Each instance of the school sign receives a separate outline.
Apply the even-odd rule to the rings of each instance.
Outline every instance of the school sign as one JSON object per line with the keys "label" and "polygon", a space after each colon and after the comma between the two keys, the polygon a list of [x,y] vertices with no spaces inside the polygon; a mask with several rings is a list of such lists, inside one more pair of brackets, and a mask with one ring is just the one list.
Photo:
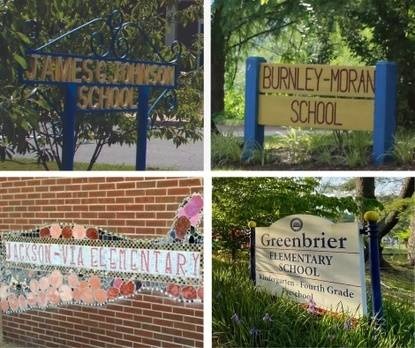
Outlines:
{"label": "school sign", "polygon": [[[76,114],[83,112],[125,112],[136,113],[137,132],[136,151],[136,170],[144,170],[146,166],[146,156],[148,120],[151,113],[159,103],[169,95],[176,101],[174,90],[177,86],[178,66],[180,55],[180,45],[175,41],[171,47],[172,59],[165,58],[152,42],[139,23],[124,22],[121,12],[115,10],[107,17],[97,17],[75,28],[37,48],[27,50],[26,55],[28,66],[26,70],[20,72],[20,82],[29,85],[45,84],[61,88],[64,92],[64,111],[62,115],[62,170],[73,170],[75,146],[75,136]],[[98,31],[86,34],[90,39],[91,54],[85,55],[63,52],[55,47],[64,39],[71,38],[87,28]],[[135,39],[151,50],[152,61],[131,59],[127,58],[130,50],[130,44],[127,35],[128,28],[136,31]],[[106,26],[107,31],[97,30],[97,25]]]}
{"label": "school sign", "polygon": [[273,294],[285,294],[301,303],[306,303],[311,299],[315,302],[317,307],[334,312],[345,312],[358,317],[367,314],[363,249],[357,223],[333,223],[320,217],[308,215],[293,215],[281,219],[269,227],[255,229],[255,279],[256,285]]}
{"label": "school sign", "polygon": [[264,133],[264,126],[277,126],[306,127],[324,129],[373,131],[373,159],[376,164],[381,164],[391,148],[395,129],[396,101],[396,64],[389,62],[380,62],[374,67],[358,67],[319,65],[273,64],[266,63],[262,57],[251,57],[247,59],[246,70],[245,121],[245,145],[243,159],[249,159],[255,146],[263,147]]}

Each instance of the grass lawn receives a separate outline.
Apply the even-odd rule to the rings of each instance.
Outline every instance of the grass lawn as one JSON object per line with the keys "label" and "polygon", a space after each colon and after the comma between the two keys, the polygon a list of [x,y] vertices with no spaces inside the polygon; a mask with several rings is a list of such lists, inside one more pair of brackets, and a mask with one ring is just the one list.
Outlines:
{"label": "grass lawn", "polygon": [[[393,264],[393,269],[381,273],[382,283],[385,322],[382,329],[376,328],[366,317],[350,326],[347,317],[327,315],[319,316],[308,313],[305,309],[286,297],[272,296],[255,288],[249,278],[247,261],[232,263],[214,258],[213,263],[213,297],[212,301],[213,309],[213,346],[222,347],[352,347],[415,347],[415,310],[413,301],[414,289],[414,268]],[[368,310],[370,313],[370,288],[368,283]]]}
{"label": "grass lawn", "polygon": [[393,267],[382,270],[381,277],[382,290],[385,297],[392,299],[403,300],[410,302],[415,303],[415,274],[414,267],[409,266],[407,263],[407,255],[405,249],[389,249],[385,248],[384,253],[385,258],[391,265]]}
{"label": "grass lawn", "polygon": [[[42,171],[44,170],[43,166],[36,163],[35,161],[27,159],[16,159],[12,160],[0,161],[0,171]],[[92,171],[134,171],[136,166],[128,165],[122,165],[108,164],[96,163],[93,167]],[[74,163],[74,170],[79,171],[83,171],[87,170],[88,164],[86,163]],[[48,162],[49,170],[59,170],[55,162]],[[147,168],[147,170],[160,170],[160,168]]]}

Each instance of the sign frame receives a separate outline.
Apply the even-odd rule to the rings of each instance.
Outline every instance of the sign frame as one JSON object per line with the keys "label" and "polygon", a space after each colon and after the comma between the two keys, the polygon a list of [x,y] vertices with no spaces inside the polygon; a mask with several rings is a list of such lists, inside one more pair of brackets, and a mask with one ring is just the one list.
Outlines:
{"label": "sign frame", "polygon": [[[393,144],[393,140],[396,128],[397,96],[397,63],[386,61],[378,61],[375,66],[375,88],[374,105],[373,128],[372,134],[373,144],[372,157],[373,163],[377,166],[384,164],[389,159]],[[245,105],[244,140],[244,148],[240,159],[245,162],[249,161],[252,157],[254,150],[259,149],[263,150],[264,140],[264,125],[259,124],[258,119],[260,87],[259,80],[261,65],[267,61],[262,57],[256,57],[247,57],[246,64]]]}

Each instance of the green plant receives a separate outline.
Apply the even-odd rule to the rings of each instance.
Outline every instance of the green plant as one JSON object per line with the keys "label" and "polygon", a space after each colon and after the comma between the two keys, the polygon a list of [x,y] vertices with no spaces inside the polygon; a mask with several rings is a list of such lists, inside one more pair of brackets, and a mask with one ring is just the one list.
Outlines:
{"label": "green plant", "polygon": [[415,159],[415,136],[414,132],[410,133],[411,132],[398,132],[395,138],[392,153],[396,161],[400,164],[407,164],[412,163]]}
{"label": "green plant", "polygon": [[289,162],[294,164],[303,162],[309,158],[310,152],[311,138],[310,134],[305,131],[300,129],[290,128],[287,134],[281,139],[280,144],[287,150]]}
{"label": "green plant", "polygon": [[347,316],[334,317],[329,315],[317,316],[309,313],[295,302],[283,296],[273,296],[263,291],[257,289],[249,279],[247,262],[235,262],[231,264],[213,259],[212,290],[213,318],[212,316],[214,346],[227,347],[337,347],[413,347],[415,343],[414,333],[415,329],[413,306],[407,300],[386,298],[384,304],[385,323],[381,331],[372,325],[368,318],[361,319],[353,326],[347,325]]}
{"label": "green plant", "polygon": [[225,94],[225,110],[226,118],[229,119],[236,119],[243,120],[244,116],[244,96],[242,92],[234,88],[232,89],[228,89]]}
{"label": "green plant", "polygon": [[211,159],[213,167],[220,167],[232,164],[240,163],[240,157],[241,153],[242,143],[241,139],[237,138],[232,135],[225,135],[225,136],[218,134],[219,135],[212,134],[211,141]]}
{"label": "green plant", "polygon": [[371,142],[371,137],[368,132],[356,131],[348,131],[344,132],[334,132],[333,134],[340,151],[340,155],[344,160],[349,168],[362,167],[368,164],[370,154]]}

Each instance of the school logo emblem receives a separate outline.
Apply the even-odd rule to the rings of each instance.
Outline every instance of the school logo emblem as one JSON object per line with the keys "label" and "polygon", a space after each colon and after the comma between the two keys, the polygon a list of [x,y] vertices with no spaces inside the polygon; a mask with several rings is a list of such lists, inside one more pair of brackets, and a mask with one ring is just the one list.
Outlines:
{"label": "school logo emblem", "polygon": [[300,231],[303,227],[303,221],[299,218],[293,218],[290,222],[290,226],[293,231],[296,232]]}

